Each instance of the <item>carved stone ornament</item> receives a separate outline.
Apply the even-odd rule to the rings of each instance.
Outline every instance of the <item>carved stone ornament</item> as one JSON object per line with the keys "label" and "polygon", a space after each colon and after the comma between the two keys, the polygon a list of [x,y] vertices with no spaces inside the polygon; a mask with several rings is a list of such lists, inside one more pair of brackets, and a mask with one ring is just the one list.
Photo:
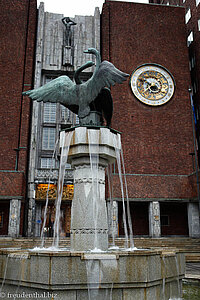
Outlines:
{"label": "carved stone ornament", "polygon": [[[48,184],[38,184],[36,188],[36,199],[39,200],[46,200],[47,194],[47,190],[48,192],[48,196],[49,200],[54,200],[56,199],[57,191],[57,186],[53,184],[50,184],[49,188],[49,192],[48,189]],[[70,200],[70,202],[73,198],[74,192],[74,186],[72,185],[64,185],[63,187],[63,191],[62,200]]]}
{"label": "carved stone ornament", "polygon": [[71,229],[70,233],[73,234],[108,234],[108,229],[97,229],[89,228],[91,229],[86,228],[88,229],[82,228],[84,229]]}

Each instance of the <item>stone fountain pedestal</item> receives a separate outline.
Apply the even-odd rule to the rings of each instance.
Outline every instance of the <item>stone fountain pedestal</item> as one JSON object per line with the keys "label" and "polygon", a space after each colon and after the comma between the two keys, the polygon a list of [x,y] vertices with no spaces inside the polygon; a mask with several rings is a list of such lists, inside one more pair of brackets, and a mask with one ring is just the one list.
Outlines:
{"label": "stone fountain pedestal", "polygon": [[[73,135],[71,141],[68,157],[68,160],[74,169],[74,197],[72,202],[71,217],[71,251],[87,251],[96,248],[103,250],[108,250],[108,228],[107,211],[105,197],[105,169],[109,163],[113,163],[116,159],[115,148],[120,149],[121,145],[120,134],[108,128],[101,127],[94,128],[78,127],[73,129]],[[69,132],[61,132],[61,146],[64,141]]]}

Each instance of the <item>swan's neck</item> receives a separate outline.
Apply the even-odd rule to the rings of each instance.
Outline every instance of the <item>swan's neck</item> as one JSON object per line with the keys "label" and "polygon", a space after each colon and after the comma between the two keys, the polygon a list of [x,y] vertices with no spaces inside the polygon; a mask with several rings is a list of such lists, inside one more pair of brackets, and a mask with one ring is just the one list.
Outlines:
{"label": "swan's neck", "polygon": [[74,79],[77,85],[78,84],[82,84],[82,82],[80,78],[79,77],[81,72],[87,68],[88,68],[94,65],[95,64],[91,61],[89,61],[87,62],[80,67],[76,70],[74,75]]}
{"label": "swan's neck", "polygon": [[80,73],[85,69],[87,68],[87,63],[85,64],[76,70],[74,75],[74,79],[76,83],[77,84],[81,84],[82,83],[79,77]]}
{"label": "swan's neck", "polygon": [[101,56],[99,52],[99,51],[96,50],[95,54],[96,58],[96,69],[94,70],[98,70],[99,67],[101,62]]}

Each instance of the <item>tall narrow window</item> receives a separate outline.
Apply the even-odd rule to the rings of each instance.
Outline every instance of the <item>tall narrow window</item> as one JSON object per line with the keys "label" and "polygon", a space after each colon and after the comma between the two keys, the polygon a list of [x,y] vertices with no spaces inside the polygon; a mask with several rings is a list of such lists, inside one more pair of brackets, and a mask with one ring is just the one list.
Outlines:
{"label": "tall narrow window", "polygon": [[62,105],[61,106],[61,120],[64,121],[71,122],[71,120],[72,112],[67,108]]}
{"label": "tall narrow window", "polygon": [[185,16],[185,23],[187,24],[191,17],[191,12],[190,8],[189,8],[186,13]]}
{"label": "tall narrow window", "polygon": [[193,32],[192,30],[188,36],[187,41],[187,42],[188,48],[189,46],[193,41]]}
{"label": "tall narrow window", "polygon": [[56,121],[56,103],[44,103],[44,117],[43,121],[46,123],[55,123]]}
{"label": "tall narrow window", "polygon": [[43,158],[45,157],[41,158],[41,168],[55,168],[55,159],[49,158],[47,157]]}
{"label": "tall narrow window", "polygon": [[75,115],[75,124],[79,124],[79,119],[78,115]]}
{"label": "tall narrow window", "polygon": [[195,55],[191,56],[191,68],[194,68],[196,63],[195,62],[195,56],[193,56]]}
{"label": "tall narrow window", "polygon": [[53,150],[55,145],[55,139],[56,129],[54,128],[48,127],[44,127],[43,130],[42,145],[42,149],[45,150]]}

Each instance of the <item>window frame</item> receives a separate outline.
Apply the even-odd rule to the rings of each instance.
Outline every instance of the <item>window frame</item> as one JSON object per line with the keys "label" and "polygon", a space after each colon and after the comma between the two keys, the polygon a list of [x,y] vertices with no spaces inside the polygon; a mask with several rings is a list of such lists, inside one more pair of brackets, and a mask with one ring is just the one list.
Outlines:
{"label": "window frame", "polygon": [[189,6],[187,10],[186,9],[185,18],[185,24],[189,24],[188,23],[191,18],[191,10]]}

